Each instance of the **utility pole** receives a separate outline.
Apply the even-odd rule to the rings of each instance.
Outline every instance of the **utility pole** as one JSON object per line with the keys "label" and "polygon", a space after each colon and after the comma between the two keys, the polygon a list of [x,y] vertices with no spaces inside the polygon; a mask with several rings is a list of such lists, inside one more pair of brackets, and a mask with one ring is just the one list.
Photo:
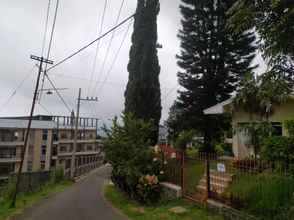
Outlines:
{"label": "utility pole", "polygon": [[34,60],[36,60],[40,62],[39,67],[37,79],[35,87],[34,94],[31,107],[29,119],[26,132],[25,135],[23,152],[22,150],[21,155],[21,161],[20,166],[18,171],[16,180],[15,189],[13,193],[12,203],[11,206],[14,207],[15,207],[16,199],[18,191],[21,175],[22,170],[24,161],[24,159],[28,143],[29,135],[31,127],[32,120],[34,112],[36,102],[38,93],[39,84],[42,71],[43,62],[44,63],[49,64],[53,64],[53,61],[46,59],[45,58],[32,55],[29,57]]}
{"label": "utility pole", "polygon": [[98,99],[97,97],[93,98],[94,97],[88,98],[90,97],[85,98],[81,98],[81,88],[79,88],[79,90],[77,102],[77,113],[75,118],[75,122],[74,139],[73,150],[72,154],[71,163],[71,170],[70,175],[71,179],[73,179],[75,175],[75,156],[77,148],[78,130],[79,125],[79,121],[80,105],[81,101],[96,102],[98,101]]}

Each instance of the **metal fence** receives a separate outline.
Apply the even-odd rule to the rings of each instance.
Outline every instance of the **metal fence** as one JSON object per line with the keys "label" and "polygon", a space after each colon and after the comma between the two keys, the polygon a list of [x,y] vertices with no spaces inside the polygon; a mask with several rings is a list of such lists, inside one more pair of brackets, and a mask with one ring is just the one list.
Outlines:
{"label": "metal fence", "polygon": [[283,161],[265,161],[254,158],[248,159],[239,159],[213,154],[200,153],[193,155],[183,154],[183,158],[176,160],[175,164],[169,164],[166,169],[167,180],[174,183],[182,186],[183,196],[188,199],[198,202],[204,203],[209,199],[213,199],[218,201],[244,213],[257,217],[258,219],[275,220],[290,220],[294,219],[294,164]]}

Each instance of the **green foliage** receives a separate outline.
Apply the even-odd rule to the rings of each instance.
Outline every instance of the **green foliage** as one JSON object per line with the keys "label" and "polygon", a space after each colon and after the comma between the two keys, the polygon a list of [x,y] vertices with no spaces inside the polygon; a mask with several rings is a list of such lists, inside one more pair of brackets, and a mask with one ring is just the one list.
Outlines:
{"label": "green foliage", "polygon": [[139,200],[140,201],[148,205],[150,205],[155,204],[158,200],[161,190],[157,176],[153,175],[152,176],[148,175],[144,176],[143,176],[139,179],[139,183],[137,185],[137,196]]}
{"label": "green foliage", "polygon": [[177,107],[181,113],[181,118],[177,121],[185,130],[194,129],[200,131],[204,136],[206,152],[212,150],[211,143],[213,139],[219,138],[220,134],[224,129],[228,122],[224,116],[211,116],[204,115],[203,110],[210,107],[231,97],[232,92],[237,88],[238,84],[246,72],[250,71],[254,68],[250,65],[255,55],[255,45],[254,47],[255,36],[253,32],[249,31],[236,34],[226,28],[227,19],[226,12],[232,5],[232,1],[218,0],[220,1],[208,0],[182,0],[180,7],[182,18],[182,28],[178,35],[181,41],[181,52],[177,57],[179,66],[182,70],[178,73],[179,83],[183,88],[178,93]]}
{"label": "green foliage", "polygon": [[253,147],[254,151],[254,155],[257,156],[260,152],[262,144],[265,138],[269,137],[270,136],[272,131],[272,127],[271,123],[267,122],[250,122],[248,123],[244,123],[239,125],[239,132],[241,131],[245,131],[245,132],[250,138],[250,142],[249,144]]}
{"label": "green foliage", "polygon": [[288,131],[289,135],[290,138],[294,138],[294,120],[289,120],[285,121],[285,126]]}
{"label": "green foliage", "polygon": [[176,140],[175,145],[176,148],[182,150],[186,150],[188,144],[191,143],[192,143],[193,139],[197,134],[194,130],[191,130],[187,131],[183,131],[181,132]]}
{"label": "green foliage", "polygon": [[[126,197],[118,190],[114,187],[109,185],[105,187],[105,196],[107,200],[111,202],[113,206],[119,209],[131,219],[134,220],[197,220],[223,220],[223,218],[219,216],[212,214],[190,202],[182,200],[176,200],[167,202],[165,201],[155,205],[146,207],[131,200]],[[183,207],[189,211],[186,213],[180,214],[176,214],[170,211],[170,209],[178,206]]]}
{"label": "green foliage", "polygon": [[242,80],[236,96],[234,100],[234,106],[236,109],[240,108],[246,111],[252,115],[253,114],[260,116],[260,120],[268,120],[268,117],[274,112],[273,105],[279,105],[285,103],[289,98],[291,91],[289,83],[285,79],[280,77],[276,75],[272,72],[269,72],[259,77],[255,77],[252,73],[247,73],[246,77]]}
{"label": "green foliage", "polygon": [[289,220],[293,218],[294,197],[293,199],[294,188],[293,179],[288,177],[284,177],[276,175],[263,174],[257,175],[247,175],[241,174],[237,176],[236,175],[234,183],[228,188],[228,192],[229,192],[236,196],[237,195],[240,197],[244,205],[243,209],[248,212],[262,219],[267,220]]}
{"label": "green foliage", "polygon": [[229,18],[228,28],[238,33],[242,32],[242,31],[255,29],[261,39],[259,42],[259,47],[269,64],[269,72],[273,72],[277,75],[284,78],[293,84],[294,56],[294,40],[292,36],[294,35],[293,23],[294,17],[294,6],[293,1],[289,0],[237,0],[228,12],[227,14]]}
{"label": "green foliage", "polygon": [[293,57],[294,55],[294,43],[293,38],[294,32],[293,27],[294,13],[294,9],[293,2],[288,0],[266,0],[262,1],[256,0],[237,0],[228,13],[230,17],[230,21],[227,25],[237,33],[241,31],[252,29],[254,27],[256,28],[259,34],[263,41],[262,48],[267,56],[274,57],[281,54],[289,55]]}
{"label": "green foliage", "polygon": [[261,152],[262,157],[270,161],[289,161],[289,160],[292,156],[294,160],[294,150],[290,144],[289,139],[289,138],[281,136],[271,136],[273,137],[269,137],[264,140]]}
{"label": "green foliage", "polygon": [[53,170],[51,176],[52,174],[51,178],[51,181],[54,183],[58,183],[64,180],[64,171],[62,167],[58,167],[60,168],[57,168]]}
{"label": "green foliage", "polygon": [[123,125],[119,124],[117,118],[113,120],[113,126],[109,129],[104,128],[107,135],[107,137],[104,141],[104,147],[106,160],[113,166],[112,175],[112,180],[119,188],[127,193],[132,197],[141,200],[141,195],[138,195],[137,186],[141,177],[150,174],[159,175],[158,164],[152,162],[153,160],[153,153],[149,143],[150,132],[152,131],[152,123],[147,123],[141,119],[136,119],[132,114],[122,115]]}
{"label": "green foliage", "polygon": [[157,143],[158,137],[159,122],[161,117],[161,96],[159,79],[160,69],[157,52],[157,16],[159,12],[159,0],[138,0],[137,13],[135,16],[134,27],[134,31],[132,37],[132,46],[130,52],[130,58],[128,66],[129,78],[125,94],[125,113],[133,113],[138,118],[148,121],[152,120],[155,129],[150,134],[151,140],[151,144],[154,145]]}

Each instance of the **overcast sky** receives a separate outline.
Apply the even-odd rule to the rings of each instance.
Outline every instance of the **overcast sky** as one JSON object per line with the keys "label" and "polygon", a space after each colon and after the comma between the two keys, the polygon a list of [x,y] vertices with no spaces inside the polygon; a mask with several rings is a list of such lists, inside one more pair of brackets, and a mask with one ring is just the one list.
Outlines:
{"label": "overcast sky", "polygon": [[[0,7],[0,116],[25,115],[29,113],[37,72],[37,68],[34,68],[35,62],[29,58],[31,54],[37,55],[41,54],[42,43],[48,0],[0,0]],[[98,96],[99,103],[82,103],[81,110],[81,115],[99,117],[105,122],[110,118],[120,114],[124,106],[124,91],[127,83],[128,75],[127,68],[131,34],[133,30],[132,25],[113,69],[109,73],[109,68],[120,45],[128,25],[127,23],[116,32],[104,70],[102,72],[102,65],[110,39],[110,35],[102,40],[97,59],[96,71],[93,76],[94,82],[90,83],[91,74],[96,50],[96,44],[48,73],[58,88],[69,88],[61,93],[70,107],[75,109],[78,88],[82,87],[82,96]],[[50,59],[57,62],[97,37],[99,26],[105,0],[60,0],[59,8]],[[179,42],[177,38],[181,18],[179,10],[180,0],[161,0],[161,9],[158,19],[158,33],[159,41],[164,47],[158,51],[161,68],[160,80],[162,93],[162,104],[163,108],[162,115],[163,120],[167,118],[169,107],[176,98],[177,84],[177,68],[175,56],[179,51]],[[41,103],[49,112],[55,115],[69,115],[68,111],[55,94],[43,96]],[[108,0],[109,3],[106,10],[103,32],[114,26],[121,0]],[[120,21],[135,12],[136,0],[125,0]],[[26,79],[21,87],[17,89],[16,93],[8,104],[7,99],[25,77]],[[52,0],[49,27],[51,27],[56,0]],[[35,112],[41,114],[49,114],[42,107],[38,105]],[[262,63],[259,56],[255,63]],[[44,88],[50,88],[50,84],[46,83]],[[93,90],[97,84],[97,89]]]}

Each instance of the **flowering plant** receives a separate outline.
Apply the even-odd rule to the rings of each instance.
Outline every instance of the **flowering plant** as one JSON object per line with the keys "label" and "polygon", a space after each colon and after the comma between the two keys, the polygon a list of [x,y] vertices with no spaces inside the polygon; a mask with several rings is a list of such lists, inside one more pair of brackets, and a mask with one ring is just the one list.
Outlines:
{"label": "flowering plant", "polygon": [[139,179],[139,181],[137,185],[137,196],[139,201],[145,204],[153,204],[157,202],[160,198],[160,192],[161,190],[158,178],[156,175],[148,175],[150,174],[143,176]]}

